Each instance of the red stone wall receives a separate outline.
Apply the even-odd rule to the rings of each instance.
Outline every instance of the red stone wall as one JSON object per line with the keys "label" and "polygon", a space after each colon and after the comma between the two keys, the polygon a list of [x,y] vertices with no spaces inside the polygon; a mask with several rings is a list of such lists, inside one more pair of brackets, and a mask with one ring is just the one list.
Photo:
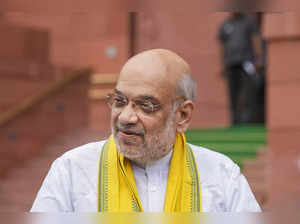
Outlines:
{"label": "red stone wall", "polygon": [[269,189],[271,206],[277,207],[280,211],[283,209],[299,208],[300,204],[300,151],[299,147],[300,131],[300,121],[299,117],[300,111],[299,99],[300,91],[300,71],[299,67],[300,49],[300,16],[296,13],[285,13],[274,15],[267,15],[265,23],[265,34],[269,41],[269,59],[268,63],[269,67],[267,82],[268,81],[267,95],[268,99],[267,112],[268,134],[268,145],[271,162],[271,173],[269,177]]}
{"label": "red stone wall", "polygon": [[33,96],[41,92],[45,88],[52,84],[56,80],[60,79],[69,73],[70,68],[58,67],[48,63],[49,55],[49,33],[42,29],[35,29],[3,22],[0,22],[0,50],[0,113],[1,113],[20,103],[25,99]]}
{"label": "red stone wall", "polygon": [[23,27],[19,25],[10,24],[4,21],[0,22],[0,50],[1,48],[0,54],[0,58],[9,58],[17,60],[24,59],[41,63],[42,62],[47,62],[49,58],[49,36],[48,32],[44,29],[35,29],[27,27]]}
{"label": "red stone wall", "polygon": [[[98,13],[78,12],[71,13],[66,12],[62,14],[57,13],[53,10],[48,12],[42,13],[38,11],[33,11],[25,12],[32,6],[29,4],[21,6],[25,9],[17,12],[5,12],[3,17],[5,21],[24,26],[46,29],[50,34],[50,39],[51,43],[49,51],[49,57],[52,64],[75,67],[84,67],[91,66],[97,72],[117,72],[123,63],[128,57],[128,17],[127,13],[113,13],[110,11]],[[107,51],[116,51],[115,56],[111,57]],[[56,2],[58,9],[61,3]]]}

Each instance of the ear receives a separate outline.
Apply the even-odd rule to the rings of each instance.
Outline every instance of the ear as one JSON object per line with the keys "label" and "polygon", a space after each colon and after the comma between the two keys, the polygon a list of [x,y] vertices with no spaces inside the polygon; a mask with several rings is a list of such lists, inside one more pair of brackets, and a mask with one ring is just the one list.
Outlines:
{"label": "ear", "polygon": [[185,132],[188,128],[192,117],[192,113],[194,109],[194,103],[190,100],[186,100],[179,106],[176,112],[176,129],[177,133],[181,133]]}

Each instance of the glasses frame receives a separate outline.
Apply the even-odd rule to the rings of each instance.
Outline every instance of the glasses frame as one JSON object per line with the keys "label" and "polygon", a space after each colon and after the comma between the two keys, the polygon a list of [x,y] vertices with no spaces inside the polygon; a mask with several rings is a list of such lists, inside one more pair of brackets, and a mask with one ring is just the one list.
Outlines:
{"label": "glasses frame", "polygon": [[[123,107],[115,107],[114,108],[113,103],[110,102],[113,97],[119,94],[114,93],[110,93],[106,95],[105,100],[108,106],[112,109],[119,108],[117,109],[122,109],[129,104],[130,101],[132,101],[133,105],[138,107],[139,109],[140,110],[147,114],[150,114],[156,112],[158,108],[160,108],[162,104],[161,103],[157,104],[154,104],[150,102],[152,106],[152,109],[148,111],[143,109],[140,105],[144,104],[142,103],[137,103],[138,100],[129,100],[128,97],[119,95],[120,97],[124,97],[126,100],[126,102]],[[183,99],[185,102],[186,98],[183,96],[179,96],[175,98],[175,103],[178,100]],[[147,102],[146,99],[145,102]],[[144,100],[139,100],[142,101]]]}

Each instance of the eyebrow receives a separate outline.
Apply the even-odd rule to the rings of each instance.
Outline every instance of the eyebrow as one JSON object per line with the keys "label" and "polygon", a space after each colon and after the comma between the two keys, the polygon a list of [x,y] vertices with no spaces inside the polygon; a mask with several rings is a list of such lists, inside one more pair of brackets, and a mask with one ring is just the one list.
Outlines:
{"label": "eyebrow", "polygon": [[[160,101],[156,98],[155,97],[150,95],[144,94],[145,95],[141,95],[137,97],[139,99],[152,101],[156,103],[156,104],[160,104]],[[115,88],[114,91],[115,93],[121,95],[125,96],[126,95],[122,93],[122,92]]]}
{"label": "eyebrow", "polygon": [[116,93],[122,95],[124,95],[122,92],[115,88],[114,91]]}

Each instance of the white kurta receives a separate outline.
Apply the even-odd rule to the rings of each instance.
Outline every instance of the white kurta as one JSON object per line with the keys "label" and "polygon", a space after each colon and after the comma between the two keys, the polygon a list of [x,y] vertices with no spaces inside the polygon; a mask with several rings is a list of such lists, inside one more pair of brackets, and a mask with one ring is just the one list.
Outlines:
{"label": "white kurta", "polygon": [[[32,207],[31,211],[36,212],[97,212],[97,191],[98,169],[100,154],[104,141],[87,144],[74,149],[67,152],[54,161],[48,174],[45,179]],[[190,145],[193,151],[196,160],[201,183],[203,212],[259,212],[260,208],[245,178],[240,172],[240,168],[227,157],[219,153],[198,146]],[[144,211],[155,212],[163,211],[165,193],[166,189],[169,166],[172,153],[169,154],[143,169],[134,165],[132,166],[139,195]]]}

